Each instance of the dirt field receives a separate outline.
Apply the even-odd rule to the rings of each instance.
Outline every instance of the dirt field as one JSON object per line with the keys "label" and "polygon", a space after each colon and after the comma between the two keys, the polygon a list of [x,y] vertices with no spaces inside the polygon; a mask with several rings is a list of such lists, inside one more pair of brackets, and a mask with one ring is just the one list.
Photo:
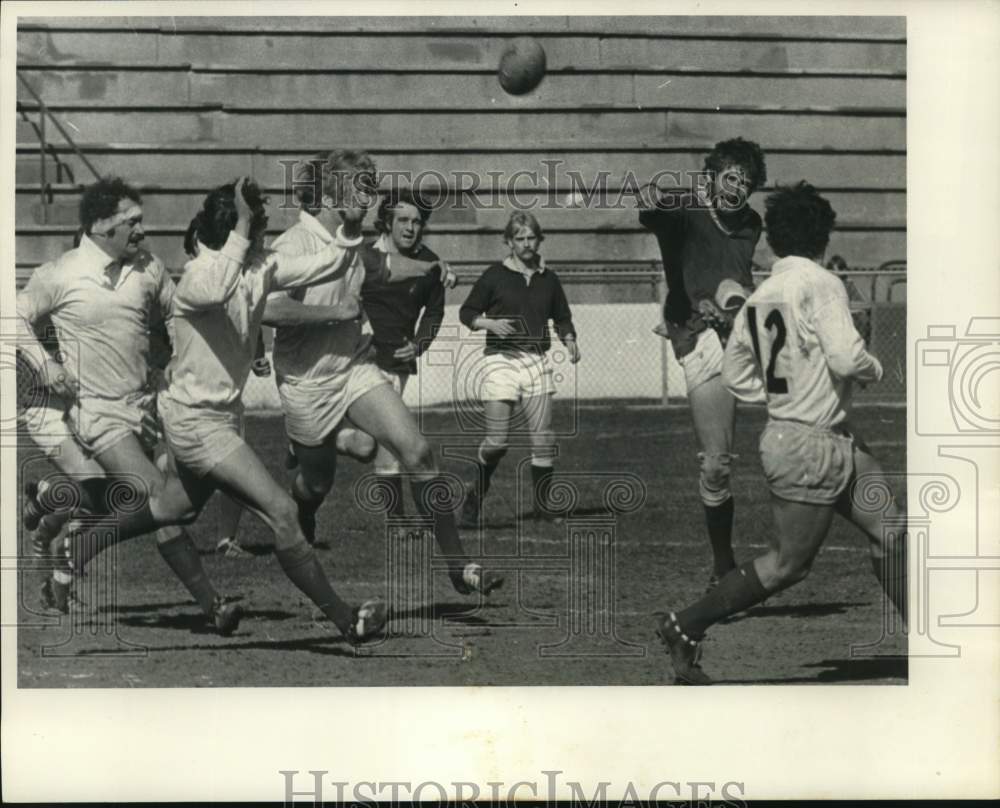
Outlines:
{"label": "dirt field", "polygon": [[[574,517],[559,526],[518,518],[527,507],[527,465],[517,502],[515,476],[528,451],[514,447],[499,471],[485,509],[485,532],[464,534],[471,552],[506,570],[506,585],[483,603],[456,593],[430,558],[432,585],[421,590],[428,564],[399,567],[400,557],[426,558],[420,539],[388,539],[384,519],[357,507],[355,484],[370,468],[342,460],[335,490],[319,513],[320,558],[341,594],[351,601],[380,593],[396,607],[388,639],[354,654],[330,625],[314,620],[312,605],[289,583],[270,554],[268,532],[250,516],[244,517],[240,537],[256,554],[249,560],[214,556],[218,504],[214,500],[191,532],[205,553],[205,567],[220,591],[244,604],[248,615],[234,637],[220,638],[205,628],[198,609],[165,567],[148,536],[122,545],[115,558],[93,563],[79,590],[85,604],[61,620],[37,614],[39,573],[25,570],[20,579],[19,684],[23,687],[296,686],[371,685],[655,685],[671,683],[668,664],[653,635],[653,612],[684,605],[703,590],[711,561],[697,489],[696,447],[686,409],[617,406],[583,408],[574,413],[564,404],[557,412],[557,428],[578,432],[561,440],[558,470],[580,493]],[[866,538],[839,520],[807,581],[709,632],[703,665],[722,684],[906,684],[905,638],[897,633],[868,651],[854,647],[877,642],[882,634],[883,597],[869,566]],[[745,409],[738,427],[736,476],[737,556],[746,560],[766,547],[771,526],[768,497],[755,449],[764,413]],[[853,423],[889,471],[905,467],[905,413],[901,408],[859,408]],[[255,417],[248,422],[250,441],[280,481],[286,479],[281,419]],[[23,478],[39,478],[51,469],[31,448],[20,452]],[[455,419],[447,412],[424,414],[425,429],[439,436]],[[441,467],[464,477],[468,465],[446,456]],[[628,473],[633,489],[608,485]],[[434,443],[471,443],[434,437]]]}

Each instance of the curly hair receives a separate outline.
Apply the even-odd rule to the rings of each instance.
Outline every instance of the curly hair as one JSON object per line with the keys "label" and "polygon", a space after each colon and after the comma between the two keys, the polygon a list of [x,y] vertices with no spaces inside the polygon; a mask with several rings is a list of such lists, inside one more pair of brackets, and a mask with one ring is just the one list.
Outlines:
{"label": "curly hair", "polygon": [[137,204],[141,204],[141,197],[138,191],[119,177],[107,177],[99,180],[85,189],[81,197],[79,208],[79,219],[83,233],[89,234],[94,224],[98,221],[110,218],[116,214],[121,199],[129,199]]}
{"label": "curly hair", "polygon": [[535,216],[528,212],[519,210],[512,213],[504,230],[503,237],[505,241],[509,241],[513,239],[518,230],[522,227],[528,227],[538,238],[540,242],[545,239],[542,229]]}
{"label": "curly hair", "polygon": [[416,208],[423,224],[427,222],[432,212],[431,206],[418,194],[407,188],[392,191],[383,198],[379,206],[374,223],[375,230],[380,233],[390,233],[395,209],[402,204],[410,205]]}
{"label": "curly hair", "polygon": [[329,195],[338,203],[344,197],[345,185],[349,180],[357,189],[363,185],[365,190],[373,190],[376,185],[376,164],[366,152],[351,150],[332,150],[317,154],[298,164],[293,174],[292,190],[300,206],[311,214],[320,210],[322,197]]}
{"label": "curly hair", "polygon": [[[187,254],[193,256],[197,254],[197,245],[199,241],[210,249],[218,250],[224,245],[238,218],[235,200],[236,180],[218,187],[211,191],[204,200],[202,208],[191,221],[184,237],[184,247]],[[248,180],[244,186],[244,195],[252,211],[252,217],[248,239],[252,242],[263,233],[267,226],[268,218],[265,207],[268,198],[262,195],[260,188],[254,181]]]}
{"label": "curly hair", "polygon": [[835,224],[836,214],[829,202],[818,193],[814,187],[803,180],[791,187],[780,187],[765,199],[765,223],[767,231],[767,242],[778,258],[793,255],[814,259],[821,257],[829,242],[830,234]]}
{"label": "curly hair", "polygon": [[704,163],[704,169],[715,176],[728,165],[736,165],[742,168],[745,173],[750,184],[749,190],[750,194],[767,182],[766,162],[763,151],[757,143],[738,137],[716,143],[712,150],[706,157]]}

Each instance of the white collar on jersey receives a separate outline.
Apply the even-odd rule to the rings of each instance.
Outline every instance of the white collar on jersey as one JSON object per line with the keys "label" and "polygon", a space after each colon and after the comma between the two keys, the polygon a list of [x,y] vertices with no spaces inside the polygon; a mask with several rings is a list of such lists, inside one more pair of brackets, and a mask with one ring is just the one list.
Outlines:
{"label": "white collar on jersey", "polygon": [[539,255],[539,266],[535,269],[531,269],[527,267],[518,259],[513,255],[509,255],[502,263],[504,267],[510,270],[529,278],[536,273],[541,274],[546,271],[546,266],[545,259]]}
{"label": "white collar on jersey", "polygon": [[126,262],[121,259],[114,259],[109,255],[86,234],[82,234],[78,249],[82,257],[97,271],[103,272],[112,266],[120,265],[125,266]]}
{"label": "white collar on jersey", "polygon": [[334,242],[335,236],[329,232],[325,226],[321,224],[317,218],[303,209],[299,214],[299,223],[312,233],[322,240],[325,245]]}
{"label": "white collar on jersey", "polygon": [[772,266],[771,273],[773,275],[795,269],[812,268],[824,269],[823,267],[814,261],[805,257],[790,255],[776,260]]}

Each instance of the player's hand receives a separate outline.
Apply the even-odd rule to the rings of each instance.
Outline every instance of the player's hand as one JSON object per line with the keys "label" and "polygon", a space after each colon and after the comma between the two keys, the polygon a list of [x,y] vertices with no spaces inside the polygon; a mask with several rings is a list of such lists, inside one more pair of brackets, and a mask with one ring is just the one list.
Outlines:
{"label": "player's hand", "polygon": [[571,364],[576,364],[581,360],[581,355],[579,347],[575,339],[567,339],[564,344],[569,353],[569,357]]}
{"label": "player's hand", "polygon": [[65,366],[51,358],[47,358],[44,369],[46,386],[54,393],[70,402],[77,399],[79,392],[79,381],[67,370]]}
{"label": "player's hand", "polygon": [[703,299],[697,303],[697,309],[705,323],[710,327],[716,330],[726,331],[732,328],[732,317],[716,306],[714,302],[708,299]]}
{"label": "player's hand", "polygon": [[248,223],[252,220],[253,212],[246,198],[245,193],[246,184],[248,178],[244,176],[239,179],[235,187],[235,204],[238,216],[238,221],[245,221]]}
{"label": "player's hand", "polygon": [[452,269],[448,263],[442,260],[438,260],[435,265],[440,269],[441,277],[441,282],[446,289],[452,289],[457,285],[458,279],[457,273]]}
{"label": "player's hand", "polygon": [[393,357],[398,360],[407,362],[414,361],[417,357],[417,349],[415,344],[412,341],[408,341],[404,346],[397,349],[393,352]]}
{"label": "player's hand", "polygon": [[479,323],[482,328],[500,337],[508,337],[517,334],[516,321],[512,319],[502,318],[497,319],[484,317],[480,319]]}

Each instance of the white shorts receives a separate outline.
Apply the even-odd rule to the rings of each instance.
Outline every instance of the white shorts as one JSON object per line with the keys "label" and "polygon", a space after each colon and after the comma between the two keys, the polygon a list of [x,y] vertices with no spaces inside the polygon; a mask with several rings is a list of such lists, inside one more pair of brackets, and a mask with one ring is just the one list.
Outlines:
{"label": "white shorts", "polygon": [[[45,398],[32,403],[18,414],[18,424],[47,458],[57,462],[57,458],[66,455],[66,442],[79,446],[67,421],[66,404],[64,400],[50,391]],[[104,471],[95,459],[86,457],[82,450],[72,453],[76,459],[75,468],[63,470],[81,477],[104,477]]]}
{"label": "white shorts", "polygon": [[156,446],[143,442],[142,422],[144,417],[151,414],[155,416],[156,395],[143,390],[122,399],[103,399],[87,397],[75,403],[69,410],[69,420],[78,441],[90,455],[98,455],[116,445],[130,435],[136,435],[145,450],[150,451]]}
{"label": "white shorts", "polygon": [[505,354],[495,353],[484,356],[479,372],[481,379],[479,388],[481,401],[519,401],[523,398],[555,394],[552,369],[546,355],[526,354]]}
{"label": "white shorts", "polygon": [[835,504],[849,484],[854,470],[853,455],[854,439],[849,435],[787,421],[769,421],[761,436],[759,445],[763,469],[770,489],[776,496],[789,501],[817,504]]}
{"label": "white shorts", "polygon": [[368,359],[351,365],[344,373],[314,381],[290,383],[284,380],[279,381],[278,388],[284,414],[286,433],[291,440],[305,446],[319,446],[340,424],[351,405],[370,390],[383,384],[391,383],[390,377]]}
{"label": "white shorts", "polygon": [[242,406],[225,409],[186,406],[164,394],[159,397],[158,405],[164,428],[166,440],[174,459],[200,478],[208,475],[216,465],[245,443],[243,436]]}
{"label": "white shorts", "polygon": [[389,383],[390,383],[397,394],[402,398],[404,392],[411,374],[402,372],[387,371],[383,369],[381,372]]}
{"label": "white shorts", "polygon": [[723,355],[723,347],[717,333],[712,328],[708,328],[698,334],[696,344],[693,350],[677,361],[684,370],[687,391],[690,391],[722,373]]}

